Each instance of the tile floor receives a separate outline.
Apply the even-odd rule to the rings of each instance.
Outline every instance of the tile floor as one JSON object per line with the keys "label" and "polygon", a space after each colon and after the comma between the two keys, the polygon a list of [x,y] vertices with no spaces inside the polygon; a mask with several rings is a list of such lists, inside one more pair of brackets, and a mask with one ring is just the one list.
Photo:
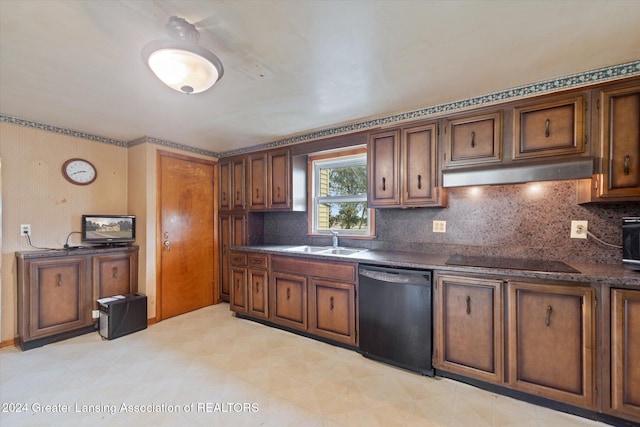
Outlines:
{"label": "tile floor", "polygon": [[227,304],[219,304],[160,322],[143,331],[110,341],[102,340],[96,332],[25,352],[13,347],[0,350],[0,425],[5,426],[90,426],[101,425],[124,426],[350,426],[595,426],[603,424],[528,404],[447,379],[424,377],[366,359],[355,352],[233,317]]}

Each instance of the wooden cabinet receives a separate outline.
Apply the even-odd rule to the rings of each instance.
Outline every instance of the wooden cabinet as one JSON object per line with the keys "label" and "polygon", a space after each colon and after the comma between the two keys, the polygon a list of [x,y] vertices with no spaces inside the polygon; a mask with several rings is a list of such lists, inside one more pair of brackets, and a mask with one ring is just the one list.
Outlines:
{"label": "wooden cabinet", "polygon": [[357,345],[356,284],[357,265],[353,263],[337,262],[331,260],[323,261],[292,257],[273,255],[271,259],[270,304],[270,320],[275,323],[335,341],[351,345]]}
{"label": "wooden cabinet", "polygon": [[434,367],[484,381],[495,383],[501,383],[503,379],[503,355],[504,351],[502,281],[447,275],[437,275],[435,283],[434,338]]}
{"label": "wooden cabinet", "polygon": [[137,291],[137,279],[138,251],[133,251],[129,252],[114,253],[92,256],[93,278],[93,300],[110,296],[132,293]]}
{"label": "wooden cabinet", "polygon": [[230,289],[230,307],[232,311],[239,312],[247,312],[247,254],[240,252],[230,252],[230,281],[229,285]]}
{"label": "wooden cabinet", "polygon": [[311,278],[309,284],[309,315],[310,321],[309,330],[313,334],[351,345],[356,345],[355,285],[351,283],[344,283],[323,279]]}
{"label": "wooden cabinet", "polygon": [[554,156],[585,153],[585,103],[584,96],[580,95],[569,98],[540,103],[539,101],[516,107],[514,111],[514,136],[513,155],[514,159],[527,159]]}
{"label": "wooden cabinet", "polygon": [[591,409],[595,407],[594,359],[595,353],[594,320],[594,289],[587,287],[552,284],[535,284],[513,281],[507,283],[508,301],[508,382],[511,387],[536,395]]}
{"label": "wooden cabinet", "polygon": [[464,166],[500,162],[502,158],[502,111],[461,117],[445,121],[446,143],[446,153],[445,161],[446,167]]}
{"label": "wooden cabinet", "polygon": [[437,127],[435,123],[378,132],[370,134],[368,144],[368,204],[369,208],[399,207],[442,206],[446,205],[446,197],[444,190],[440,188],[438,183],[437,146]]}
{"label": "wooden cabinet", "polygon": [[301,274],[287,273],[274,271],[271,276],[271,307],[272,307],[270,320],[276,323],[303,331],[307,330],[308,321],[307,314],[307,277]]}
{"label": "wooden cabinet", "polygon": [[599,95],[599,115],[598,120],[600,129],[601,149],[599,155],[601,162],[600,173],[596,174],[593,178],[580,181],[578,185],[578,203],[599,202],[640,201],[640,85],[636,84],[631,86],[627,85],[601,91]]}
{"label": "wooden cabinet", "polygon": [[250,254],[249,259],[248,280],[248,314],[258,318],[269,319],[269,299],[268,260],[268,256],[261,254]]}
{"label": "wooden cabinet", "polygon": [[230,288],[231,284],[230,273],[230,248],[234,246],[242,246],[247,244],[247,215],[243,212],[238,212],[234,213],[221,213],[219,216],[219,232],[220,258],[220,298],[224,301],[229,301],[231,291]]}
{"label": "wooden cabinet", "polygon": [[611,296],[611,402],[609,411],[613,415],[632,420],[640,424],[640,290],[618,289],[611,289]]}
{"label": "wooden cabinet", "polygon": [[249,193],[247,198],[249,201],[248,210],[291,210],[292,206],[292,188],[291,159],[289,150],[273,150],[268,152],[250,156],[247,158],[248,166],[248,189]]}
{"label": "wooden cabinet", "polygon": [[18,323],[19,345],[25,350],[94,330],[92,311],[96,305],[95,300],[100,297],[118,294],[126,294],[137,291],[137,259],[138,247],[132,246],[124,248],[90,249],[80,249],[72,251],[38,251],[16,252],[18,285]]}
{"label": "wooden cabinet", "polygon": [[234,157],[229,159],[221,160],[218,165],[219,175],[219,208],[221,211],[230,210],[240,210],[245,209],[245,159],[241,157]]}

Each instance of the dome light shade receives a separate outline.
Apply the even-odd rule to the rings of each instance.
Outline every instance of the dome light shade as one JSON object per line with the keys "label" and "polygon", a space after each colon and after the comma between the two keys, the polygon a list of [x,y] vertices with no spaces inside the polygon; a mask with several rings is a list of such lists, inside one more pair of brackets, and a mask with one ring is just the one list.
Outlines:
{"label": "dome light shade", "polygon": [[[191,94],[203,92],[212,87],[223,76],[223,68],[221,62],[213,53],[197,44],[199,34],[193,25],[188,23],[181,18],[172,17],[167,27],[170,35],[176,39],[156,40],[145,45],[142,51],[142,56],[144,61],[155,75],[164,83],[171,88],[182,93]],[[179,26],[180,31],[171,32]]]}

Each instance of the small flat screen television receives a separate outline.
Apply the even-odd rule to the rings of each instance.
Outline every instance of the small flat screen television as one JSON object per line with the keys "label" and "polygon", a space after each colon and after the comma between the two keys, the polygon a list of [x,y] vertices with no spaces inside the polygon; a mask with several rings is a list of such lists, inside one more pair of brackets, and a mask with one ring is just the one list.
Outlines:
{"label": "small flat screen television", "polygon": [[82,224],[81,231],[83,243],[90,244],[114,245],[134,242],[136,226],[135,216],[131,215],[87,215],[82,215]]}

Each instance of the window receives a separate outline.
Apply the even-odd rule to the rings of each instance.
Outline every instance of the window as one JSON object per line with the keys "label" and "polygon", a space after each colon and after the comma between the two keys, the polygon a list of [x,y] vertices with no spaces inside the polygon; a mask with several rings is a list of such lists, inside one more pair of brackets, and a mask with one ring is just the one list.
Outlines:
{"label": "window", "polygon": [[359,149],[310,157],[311,192],[310,211],[311,215],[310,228],[311,234],[330,234],[330,230],[335,230],[342,236],[357,236],[368,237],[373,235],[373,210],[367,208],[367,181],[366,148]]}

